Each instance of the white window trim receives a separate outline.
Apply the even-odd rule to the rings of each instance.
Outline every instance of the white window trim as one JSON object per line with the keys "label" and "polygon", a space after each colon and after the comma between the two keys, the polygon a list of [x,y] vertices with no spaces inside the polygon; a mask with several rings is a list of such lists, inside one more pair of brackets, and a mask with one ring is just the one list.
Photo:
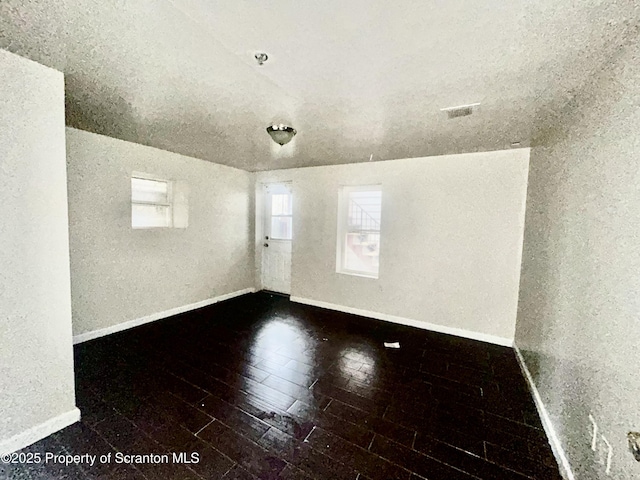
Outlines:
{"label": "white window trim", "polygon": [[168,179],[145,173],[135,171],[131,173],[129,180],[130,188],[132,178],[162,182],[167,184],[167,203],[138,201],[134,201],[132,197],[132,192],[130,192],[130,201],[131,205],[153,205],[169,207],[169,215],[170,221],[168,226],[133,226],[133,219],[131,218],[130,224],[132,229],[137,230],[146,230],[169,229],[174,228],[174,206],[173,202],[174,186],[174,182]]}
{"label": "white window trim", "polygon": [[[338,220],[336,246],[336,273],[372,279],[378,279],[380,274],[379,268],[377,275],[355,270],[344,268],[344,264],[346,241],[348,214],[348,196],[350,192],[367,191],[382,191],[382,184],[370,184],[368,185],[346,185],[340,186],[339,192],[338,209]],[[382,240],[382,222],[380,225],[380,237]]]}

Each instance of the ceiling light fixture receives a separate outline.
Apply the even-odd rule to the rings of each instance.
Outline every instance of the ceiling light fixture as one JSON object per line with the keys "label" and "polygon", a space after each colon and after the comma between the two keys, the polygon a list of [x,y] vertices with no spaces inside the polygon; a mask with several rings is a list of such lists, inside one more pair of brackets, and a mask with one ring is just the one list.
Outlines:
{"label": "ceiling light fixture", "polygon": [[259,66],[261,66],[268,60],[268,56],[266,53],[262,52],[259,52],[254,55],[254,56]]}
{"label": "ceiling light fixture", "polygon": [[280,124],[275,124],[267,127],[267,133],[272,137],[273,141],[282,146],[290,142],[296,134],[297,132],[293,127]]}

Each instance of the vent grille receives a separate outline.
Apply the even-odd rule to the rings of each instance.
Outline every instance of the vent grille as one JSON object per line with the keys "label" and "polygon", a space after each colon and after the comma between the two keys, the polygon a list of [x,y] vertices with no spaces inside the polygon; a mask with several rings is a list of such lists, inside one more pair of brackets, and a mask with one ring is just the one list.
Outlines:
{"label": "vent grille", "polygon": [[448,110],[447,113],[449,119],[452,119],[471,115],[473,112],[473,108],[471,107],[462,107],[464,108],[460,108],[453,110]]}
{"label": "vent grille", "polygon": [[440,110],[446,112],[449,119],[459,118],[462,117],[469,116],[473,114],[475,109],[481,104],[477,103],[474,104],[462,105],[454,107],[447,107]]}

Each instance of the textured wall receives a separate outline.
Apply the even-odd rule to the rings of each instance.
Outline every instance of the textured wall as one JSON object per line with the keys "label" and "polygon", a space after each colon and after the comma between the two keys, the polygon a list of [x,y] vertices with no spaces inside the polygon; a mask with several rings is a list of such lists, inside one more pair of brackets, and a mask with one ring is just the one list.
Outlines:
{"label": "textured wall", "polygon": [[4,440],[75,409],[71,325],[71,314],[65,158],[64,95],[63,77],[61,73],[4,51],[0,50],[0,174],[0,210],[1,224],[0,245],[0,350],[2,357],[0,364],[0,452]]}
{"label": "textured wall", "polygon": [[611,479],[640,479],[640,466],[627,451],[625,435],[629,429],[640,429],[638,350],[640,343],[640,151],[640,49],[636,38],[634,45],[620,52],[596,78],[581,91],[556,121],[557,128],[547,132],[531,155],[522,274],[516,341],[525,358],[577,477],[582,480],[606,478],[601,467],[596,464],[590,449],[589,412],[614,448]]}
{"label": "textured wall", "polygon": [[[257,174],[257,182],[292,180],[294,192],[294,231],[292,265],[292,295],[350,307],[468,330],[511,340],[514,334],[529,151],[515,150],[345,165],[274,171]],[[338,192],[341,185],[365,185],[382,184],[382,235],[379,280],[336,273],[336,241]]]}
{"label": "textured wall", "polygon": [[[253,235],[253,174],[243,171],[168,152],[83,131],[67,128],[67,151],[73,315],[73,330],[75,335],[107,327],[246,288],[254,286]],[[185,229],[131,230],[130,178],[133,171],[148,173],[159,177],[186,182],[189,190],[189,226]]]}

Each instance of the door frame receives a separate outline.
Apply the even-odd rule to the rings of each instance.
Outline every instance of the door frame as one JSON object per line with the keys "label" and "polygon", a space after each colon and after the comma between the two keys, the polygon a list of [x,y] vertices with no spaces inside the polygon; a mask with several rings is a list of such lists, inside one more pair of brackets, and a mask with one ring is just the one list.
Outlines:
{"label": "door frame", "polygon": [[[256,280],[255,282],[257,291],[264,290],[262,265],[263,263],[263,256],[266,228],[266,223],[267,219],[265,214],[266,206],[266,201],[267,187],[270,185],[285,185],[289,187],[293,196],[293,201],[295,204],[295,197],[293,189],[293,182],[290,180],[284,180],[282,181],[270,181],[256,182],[255,197],[255,270]],[[293,253],[293,237],[291,241],[292,253]],[[293,218],[293,223],[295,227],[295,212]],[[291,261],[291,269],[293,266],[293,254]]]}

